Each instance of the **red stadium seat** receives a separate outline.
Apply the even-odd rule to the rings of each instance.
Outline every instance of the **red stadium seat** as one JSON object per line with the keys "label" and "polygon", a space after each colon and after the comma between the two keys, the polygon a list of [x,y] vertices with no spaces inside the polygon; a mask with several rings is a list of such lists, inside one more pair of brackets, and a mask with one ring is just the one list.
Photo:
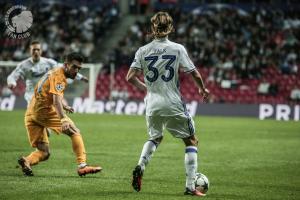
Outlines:
{"label": "red stadium seat", "polygon": [[[224,89],[220,87],[219,83],[212,81],[207,82],[206,85],[213,95],[216,102],[239,103],[251,104],[264,103],[287,103],[291,89],[295,86],[300,86],[300,82],[297,75],[282,75],[278,69],[274,67],[267,67],[264,71],[263,76],[259,79],[243,79],[238,83],[244,87],[233,89]],[[118,90],[127,90],[129,95],[129,99],[143,100],[145,94],[139,91],[125,80],[125,77],[129,67],[124,65],[117,69],[114,76],[115,80],[114,88]],[[193,81],[188,74],[182,73],[180,75],[180,90],[184,99],[188,102],[193,100],[200,101],[201,97]],[[96,99],[109,99],[109,92],[110,76],[106,74],[99,74],[97,79],[96,90]],[[275,97],[268,95],[257,95],[257,88],[261,81],[262,80],[273,82],[278,84],[278,93]],[[204,78],[205,81],[210,73],[208,68],[203,67],[198,69]],[[235,72],[230,72],[230,76],[235,77]],[[142,74],[139,79],[143,80]]]}

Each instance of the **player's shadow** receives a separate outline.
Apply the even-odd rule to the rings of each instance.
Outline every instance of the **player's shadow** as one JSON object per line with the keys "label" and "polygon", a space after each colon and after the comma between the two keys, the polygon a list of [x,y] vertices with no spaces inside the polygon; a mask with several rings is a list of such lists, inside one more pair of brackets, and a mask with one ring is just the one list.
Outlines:
{"label": "player's shadow", "polygon": [[125,197],[129,197],[143,199],[151,199],[152,196],[154,198],[152,199],[157,199],[158,196],[163,196],[167,198],[168,199],[173,199],[176,197],[183,196],[183,194],[179,194],[174,192],[163,192],[165,193],[157,192],[151,192],[143,191],[139,192],[131,191],[120,191],[117,190],[113,191],[99,191],[95,192],[95,195],[99,197],[107,197],[111,196],[118,199],[117,197],[119,196],[120,198],[121,199]]}
{"label": "player's shadow", "polygon": [[23,175],[20,169],[17,170],[19,171],[12,172],[14,171],[8,172],[7,172],[4,174],[0,174],[0,176],[16,177],[33,178],[50,178],[63,179],[67,178],[74,179],[84,180],[85,179],[95,179],[100,177],[98,176],[88,176],[90,175],[80,177],[80,176],[75,173],[73,174],[50,174],[34,173],[34,176],[27,176]]}
{"label": "player's shadow", "polygon": [[72,179],[77,179],[81,180],[86,179],[95,179],[100,178],[95,176],[91,176],[79,177],[79,176],[75,174],[76,175],[52,175],[46,174],[48,175],[40,174],[36,174],[36,172],[34,176],[26,176],[22,174],[22,172],[18,173],[6,173],[1,175],[0,173],[0,176],[16,177],[33,178],[48,178],[65,179],[67,178]]}
{"label": "player's shadow", "polygon": [[75,174],[76,175],[52,175],[46,174],[48,175],[36,175],[36,177],[41,178],[53,178],[62,179],[69,178],[82,180],[85,179],[95,179],[100,177],[94,176],[87,176],[81,177]]}

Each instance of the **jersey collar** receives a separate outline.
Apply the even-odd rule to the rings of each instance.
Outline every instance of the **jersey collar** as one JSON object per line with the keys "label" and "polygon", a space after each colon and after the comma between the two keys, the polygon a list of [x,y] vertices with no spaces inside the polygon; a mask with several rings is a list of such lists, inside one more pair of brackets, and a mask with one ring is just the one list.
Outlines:
{"label": "jersey collar", "polygon": [[168,37],[164,37],[162,38],[155,38],[154,41],[162,42],[167,41],[168,41]]}
{"label": "jersey collar", "polygon": [[33,65],[39,63],[41,61],[42,57],[40,57],[39,61],[35,63],[35,61],[34,63],[32,57],[29,58],[30,61]]}

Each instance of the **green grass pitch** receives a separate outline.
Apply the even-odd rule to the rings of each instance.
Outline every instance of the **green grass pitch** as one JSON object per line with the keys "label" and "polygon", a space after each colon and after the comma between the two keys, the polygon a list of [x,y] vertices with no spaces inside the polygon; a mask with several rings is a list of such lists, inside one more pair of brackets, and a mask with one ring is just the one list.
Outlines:
{"label": "green grass pitch", "polygon": [[[65,199],[113,199],[117,200],[124,199],[132,200],[137,199],[187,199],[198,198],[183,195],[185,181],[184,164],[184,146],[181,140],[173,138],[170,134],[166,133],[163,141],[154,155],[144,174],[142,191],[138,193],[133,191],[131,187],[131,173],[137,162],[144,142],[147,138],[145,120],[143,116],[131,116],[74,114],[70,116],[81,130],[86,146],[89,164],[100,164],[104,169],[102,173],[87,176],[83,178],[77,176],[75,158],[72,152],[70,140],[67,136],[52,134],[50,138],[51,156],[49,160],[33,167],[35,177],[24,177],[19,168],[16,168],[16,160],[21,155],[27,155],[32,149],[29,145],[23,122],[24,110],[9,112],[0,111],[0,156],[1,160],[0,175],[0,199],[40,199],[44,200]],[[272,120],[260,121],[256,119],[244,118],[195,117],[197,135],[199,139],[199,171],[207,175],[210,181],[210,188],[208,194],[204,199],[234,199],[238,200],[253,199],[276,199],[281,200],[300,199],[300,122],[280,122]]]}

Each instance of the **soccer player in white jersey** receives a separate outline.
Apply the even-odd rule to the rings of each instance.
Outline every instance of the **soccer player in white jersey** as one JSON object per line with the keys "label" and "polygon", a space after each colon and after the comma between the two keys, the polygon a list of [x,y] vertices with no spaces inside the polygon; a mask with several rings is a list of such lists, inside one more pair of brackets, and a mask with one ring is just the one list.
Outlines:
{"label": "soccer player in white jersey", "polygon": [[[26,91],[24,96],[26,101],[27,101],[27,105],[29,105],[29,103],[34,93],[34,88],[36,84],[43,75],[50,70],[56,67],[60,67],[57,62],[51,59],[43,57],[41,57],[42,53],[42,50],[40,42],[36,41],[32,41],[30,47],[30,51],[31,57],[24,60],[17,65],[17,66],[11,73],[7,78],[7,84],[9,89],[13,89],[16,87],[18,78],[22,78],[26,83]],[[76,78],[77,80],[81,80],[85,82],[89,82],[87,78],[81,74],[77,74]]]}
{"label": "soccer player in white jersey", "polygon": [[[145,98],[146,110],[146,116],[149,139],[144,145],[137,165],[133,171],[132,184],[133,188],[138,192],[141,190],[142,178],[145,168],[163,138],[163,129],[166,128],[174,137],[181,138],[186,145],[185,152],[186,186],[184,194],[187,195],[203,196],[206,195],[197,190],[196,191],[194,182],[197,170],[197,147],[198,141],[195,135],[194,121],[189,114],[181,97],[179,89],[179,67],[182,67],[183,71],[190,74],[199,89],[199,93],[203,96],[203,100],[206,101],[209,95],[209,91],[204,85],[202,78],[200,74],[190,59],[185,48],[181,45],[168,40],[168,36],[173,30],[173,21],[170,15],[165,12],[157,12],[151,19],[151,29],[154,40],[148,44],[138,49],[135,55],[134,61],[131,65],[126,78],[128,81],[139,89],[148,92]],[[138,79],[139,73],[143,73],[145,83]]]}

